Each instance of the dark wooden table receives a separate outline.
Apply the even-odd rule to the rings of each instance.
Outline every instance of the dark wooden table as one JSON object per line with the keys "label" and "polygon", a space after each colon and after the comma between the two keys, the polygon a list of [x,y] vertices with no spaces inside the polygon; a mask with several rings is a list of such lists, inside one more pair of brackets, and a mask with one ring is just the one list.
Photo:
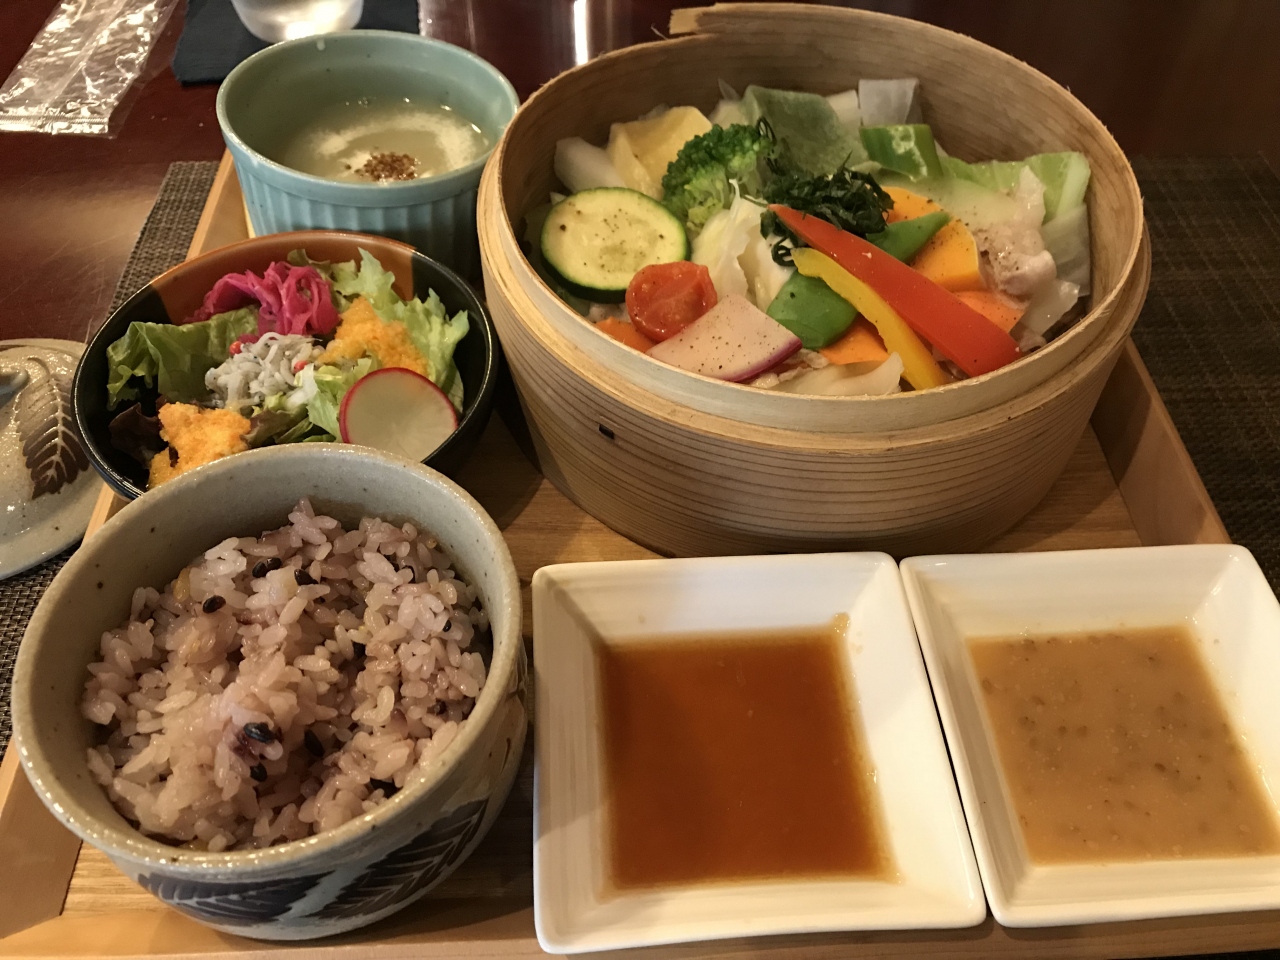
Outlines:
{"label": "dark wooden table", "polygon": [[[1129,154],[1197,154],[1264,153],[1275,169],[1280,161],[1280,0],[884,0],[850,4],[913,17],[966,33],[1024,59],[1072,89],[1108,125]],[[101,138],[0,133],[0,339],[29,335],[85,339],[102,321],[119,276],[170,162],[217,159],[224,149],[214,115],[215,85],[182,87],[167,66],[183,24],[181,11],[170,20],[144,75],[126,101],[116,137]],[[671,7],[700,4],[669,0],[422,0],[431,35],[469,48],[500,66],[524,97],[586,52],[590,55],[650,39],[665,29]],[[0,0],[0,78],[8,76],[58,0]]]}
{"label": "dark wooden table", "polygon": [[[1276,167],[1280,150],[1280,2],[1272,0],[883,0],[859,5],[917,18],[964,32],[1026,60],[1068,86],[1105,121],[1129,153],[1234,153],[1264,151]],[[0,338],[39,335],[83,339],[101,323],[123,266],[171,161],[216,159],[223,150],[214,115],[215,85],[181,86],[167,66],[184,19],[179,11],[170,21],[143,77],[126,102],[127,112],[115,138],[0,133]],[[423,0],[432,35],[470,48],[500,66],[524,97],[574,61],[583,46],[574,25],[586,24],[585,51],[594,54],[652,38],[666,27],[671,0]],[[56,0],[0,0],[0,77],[8,75],[53,8]]]}

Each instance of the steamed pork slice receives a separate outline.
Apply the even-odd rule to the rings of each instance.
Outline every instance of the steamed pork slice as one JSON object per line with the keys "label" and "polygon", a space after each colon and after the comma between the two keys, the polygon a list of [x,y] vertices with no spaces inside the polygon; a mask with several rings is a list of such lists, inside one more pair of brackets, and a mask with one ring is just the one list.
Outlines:
{"label": "steamed pork slice", "polygon": [[342,320],[335,333],[334,339],[316,361],[318,365],[333,364],[341,360],[356,360],[365,356],[375,357],[381,366],[406,368],[429,378],[430,373],[423,357],[414,345],[405,324],[383,321],[370,302],[363,297],[358,297],[352,305],[342,316]]}
{"label": "steamed pork slice", "polygon": [[223,409],[210,409],[182,403],[169,403],[159,408],[158,414],[161,424],[160,437],[169,444],[169,449],[158,453],[150,463],[149,489],[196,467],[248,449],[244,436],[251,428],[249,420],[234,411]]}

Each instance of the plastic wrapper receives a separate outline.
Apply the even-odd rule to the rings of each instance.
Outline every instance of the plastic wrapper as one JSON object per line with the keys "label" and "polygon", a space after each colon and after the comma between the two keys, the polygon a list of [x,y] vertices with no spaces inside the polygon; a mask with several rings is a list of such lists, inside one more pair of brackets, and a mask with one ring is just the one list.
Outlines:
{"label": "plastic wrapper", "polygon": [[63,133],[108,135],[112,114],[141,72],[176,0],[62,0],[0,89],[0,131]]}

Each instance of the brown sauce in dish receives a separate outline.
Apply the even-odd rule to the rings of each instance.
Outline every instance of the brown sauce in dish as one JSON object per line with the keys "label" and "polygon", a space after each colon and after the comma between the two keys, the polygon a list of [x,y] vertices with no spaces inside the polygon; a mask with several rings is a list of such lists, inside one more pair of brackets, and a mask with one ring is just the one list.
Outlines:
{"label": "brown sauce in dish", "polygon": [[1260,855],[1280,852],[1280,838],[1273,806],[1233,729],[1193,637],[1185,626],[1043,637],[974,639],[968,646],[1030,858],[1042,863]]}
{"label": "brown sauce in dish", "polygon": [[609,810],[612,881],[619,888],[749,879],[888,875],[891,868],[857,708],[847,689],[839,634],[834,628],[709,635],[598,647],[603,743]]}

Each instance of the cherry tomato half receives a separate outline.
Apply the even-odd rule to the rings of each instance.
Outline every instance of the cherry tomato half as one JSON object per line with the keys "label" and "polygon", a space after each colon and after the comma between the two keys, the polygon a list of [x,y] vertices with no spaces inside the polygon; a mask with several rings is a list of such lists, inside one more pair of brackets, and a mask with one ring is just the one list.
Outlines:
{"label": "cherry tomato half", "polygon": [[668,340],[717,304],[717,295],[707,267],[687,261],[648,265],[636,273],[626,291],[625,300],[628,313],[634,326],[647,337],[656,342]]}

